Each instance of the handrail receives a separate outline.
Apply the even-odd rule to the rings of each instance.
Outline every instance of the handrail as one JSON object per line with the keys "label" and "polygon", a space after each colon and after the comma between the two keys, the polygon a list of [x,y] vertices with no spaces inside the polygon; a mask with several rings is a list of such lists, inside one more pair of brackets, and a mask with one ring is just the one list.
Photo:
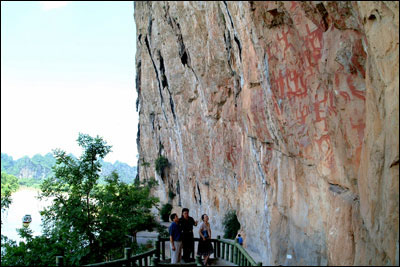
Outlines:
{"label": "handrail", "polygon": [[[103,266],[130,265],[132,262],[134,266],[149,266],[151,262],[152,257],[157,254],[157,249],[152,249],[143,253],[131,256],[131,248],[125,248],[124,254],[124,258],[115,260],[85,265],[83,266]],[[64,266],[62,265],[56,264],[58,265],[56,266]]]}
{"label": "handrail", "polygon": [[[156,248],[143,253],[131,256],[131,248],[125,248],[124,254],[124,258],[110,261],[84,265],[85,266],[107,266],[124,265],[145,266],[149,266],[150,264],[153,266],[173,266],[173,264],[159,261],[161,260],[166,261],[165,252],[165,242],[169,242],[169,238],[163,238],[158,236],[156,243]],[[233,242],[228,240],[222,239],[218,235],[216,239],[209,239],[214,245],[214,258],[219,258],[240,266],[262,266],[262,262],[256,262],[240,244],[239,244],[237,239]],[[194,257],[197,262],[185,263],[181,263],[182,266],[201,266],[201,260],[200,256]],[[56,256],[56,266],[63,266],[64,264],[62,256]],[[198,242],[201,238],[194,238],[194,242]],[[193,257],[194,255],[194,249],[193,251]]]}
{"label": "handrail", "polygon": [[[221,239],[220,236],[217,236],[217,239],[210,239],[211,242],[214,243],[214,258],[221,258],[237,265],[244,266],[262,266],[262,262],[256,262],[240,244],[239,244],[237,238],[234,242],[229,240]],[[159,237],[157,240],[158,244],[160,241],[161,243],[168,242],[170,238],[165,238]],[[169,264],[164,263],[157,261],[156,265],[169,266]],[[198,242],[201,238],[194,238],[194,242]],[[159,244],[157,247],[160,248]],[[165,256],[163,258],[165,261]]]}
{"label": "handrail", "polygon": [[262,262],[256,262],[240,244],[238,243],[238,239],[235,239],[235,242],[230,241],[222,239],[218,235],[217,239],[218,243],[217,253],[219,257],[223,259],[233,263],[240,266],[262,266]]}

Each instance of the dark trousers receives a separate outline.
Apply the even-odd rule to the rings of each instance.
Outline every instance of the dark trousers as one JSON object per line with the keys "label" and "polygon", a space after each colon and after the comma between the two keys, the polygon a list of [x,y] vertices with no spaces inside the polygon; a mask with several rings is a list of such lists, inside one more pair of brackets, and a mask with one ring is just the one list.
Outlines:
{"label": "dark trousers", "polygon": [[182,258],[185,262],[189,262],[190,258],[190,254],[193,252],[194,246],[194,239],[192,231],[191,233],[183,233],[182,238],[182,244],[183,254]]}

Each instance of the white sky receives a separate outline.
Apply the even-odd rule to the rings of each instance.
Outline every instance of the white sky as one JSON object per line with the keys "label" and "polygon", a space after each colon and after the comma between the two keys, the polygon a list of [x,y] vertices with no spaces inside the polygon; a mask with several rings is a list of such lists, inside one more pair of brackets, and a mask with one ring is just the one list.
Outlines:
{"label": "white sky", "polygon": [[81,151],[76,141],[79,132],[86,133],[92,136],[101,135],[112,147],[112,151],[105,160],[111,162],[118,160],[132,166],[137,164],[136,138],[138,118],[135,108],[136,96],[135,81],[135,28],[132,2],[67,2],[61,1],[52,3],[26,2],[7,2],[1,1],[1,152],[6,153],[17,159],[25,155],[32,156],[38,153],[43,155],[55,148],[60,148],[79,157]]}

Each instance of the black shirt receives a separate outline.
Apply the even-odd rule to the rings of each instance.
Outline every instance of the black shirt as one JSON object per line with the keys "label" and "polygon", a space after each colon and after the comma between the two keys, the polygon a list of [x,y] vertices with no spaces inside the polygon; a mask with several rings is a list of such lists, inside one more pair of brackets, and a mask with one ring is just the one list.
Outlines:
{"label": "black shirt", "polygon": [[179,225],[182,230],[182,232],[183,234],[188,233],[192,233],[193,231],[193,227],[195,224],[195,222],[193,218],[189,216],[187,220],[182,217],[179,220]]}

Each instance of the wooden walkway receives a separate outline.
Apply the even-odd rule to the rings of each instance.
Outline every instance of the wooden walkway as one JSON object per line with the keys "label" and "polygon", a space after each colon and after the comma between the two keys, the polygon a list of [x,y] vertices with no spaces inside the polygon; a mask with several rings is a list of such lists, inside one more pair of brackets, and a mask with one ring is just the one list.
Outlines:
{"label": "wooden walkway", "polygon": [[[124,256],[123,258],[110,261],[96,263],[85,265],[86,266],[168,266],[182,266],[191,267],[202,266],[202,260],[200,256],[196,255],[196,249],[195,242],[199,242],[200,238],[194,238],[193,249],[191,254],[192,258],[192,261],[187,263],[182,262],[179,264],[171,264],[169,254],[169,238],[163,238],[158,235],[155,244],[155,248],[143,253],[135,255],[132,255],[132,249],[128,247],[124,249]],[[254,260],[245,249],[245,248],[239,245],[237,238],[235,241],[226,239],[222,239],[218,234],[217,238],[211,238],[210,241],[213,245],[214,250],[210,258],[210,266],[262,266],[262,262]],[[64,266],[64,256],[56,256],[56,266]],[[153,234],[149,232],[142,236],[142,242],[153,238]]]}
{"label": "wooden walkway", "polygon": [[[149,240],[151,240],[155,242],[157,240],[158,232],[157,232],[142,231],[137,233],[137,242],[140,244],[144,244]],[[244,246],[244,247],[250,256],[257,262],[262,262],[262,260],[261,256],[257,253]],[[220,231],[212,229],[212,236],[219,236],[217,235],[223,236],[224,233]],[[160,222],[163,226],[168,227],[169,227],[171,223],[169,222]],[[169,248],[166,252],[166,256],[170,259],[170,253]],[[194,230],[195,236],[199,235],[197,233],[198,232],[196,227]],[[195,253],[197,253],[197,246],[195,246]],[[169,241],[167,247],[168,249],[169,247]],[[229,240],[232,241],[234,240]]]}

